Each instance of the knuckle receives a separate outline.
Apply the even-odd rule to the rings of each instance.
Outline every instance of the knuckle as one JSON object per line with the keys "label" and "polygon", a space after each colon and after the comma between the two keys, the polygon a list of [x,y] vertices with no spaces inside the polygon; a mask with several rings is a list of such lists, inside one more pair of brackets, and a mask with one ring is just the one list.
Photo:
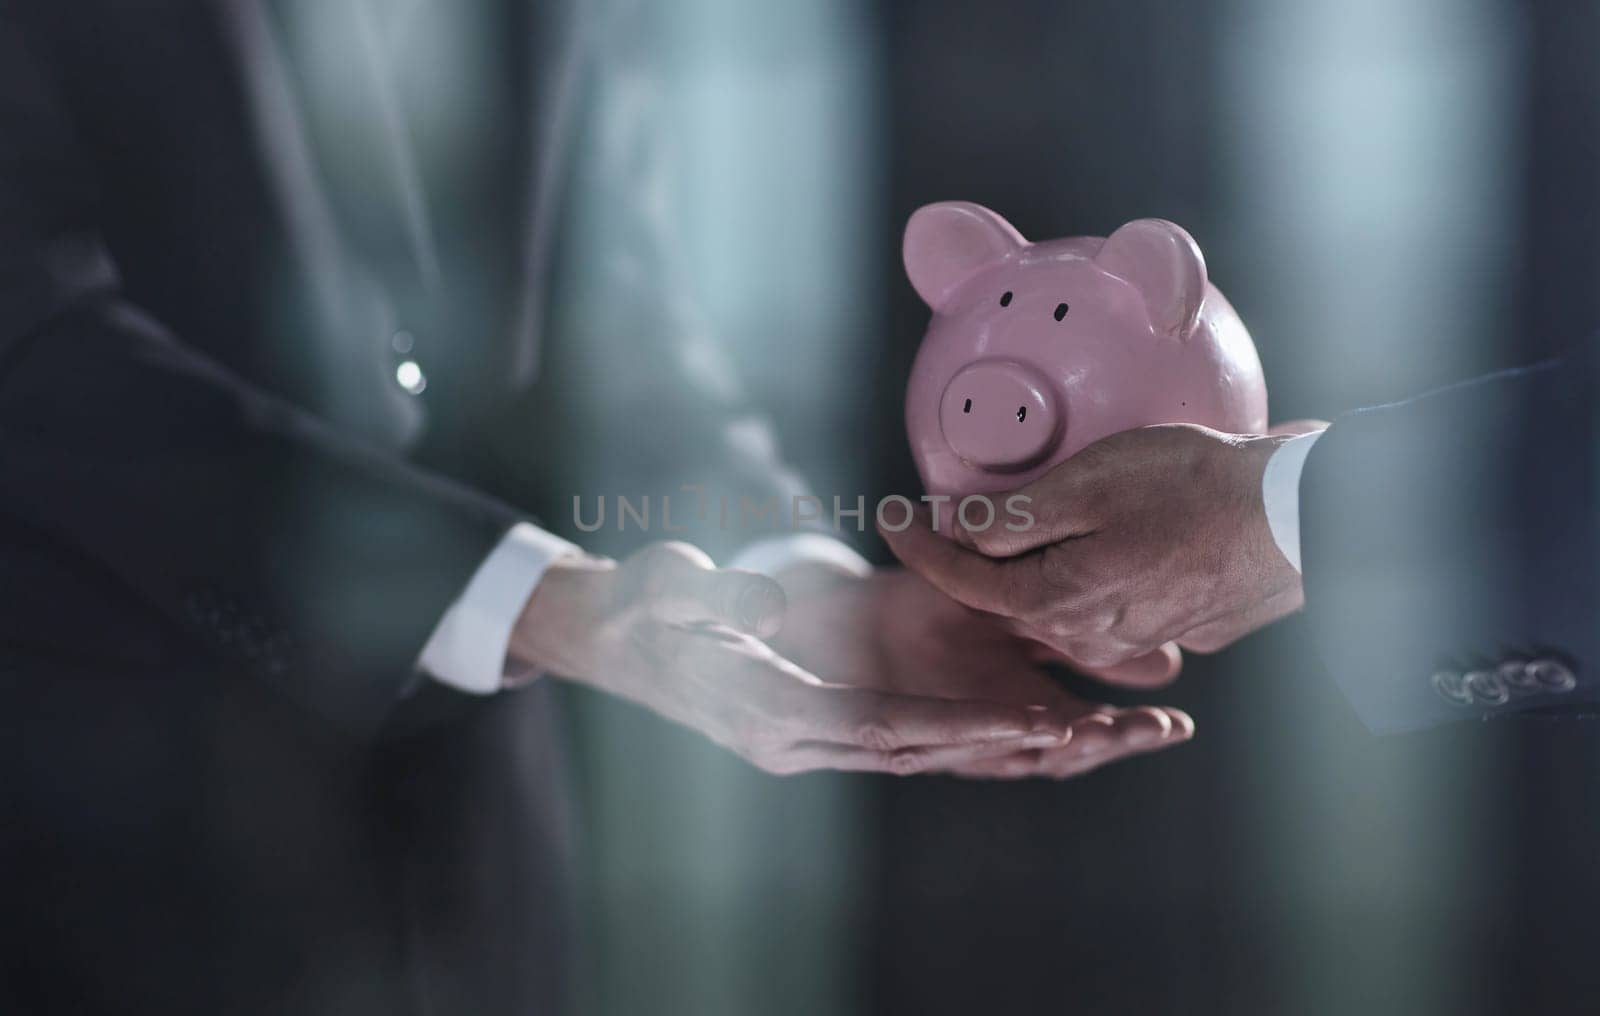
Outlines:
{"label": "knuckle", "polygon": [[1064,616],[1051,617],[1041,628],[1056,644],[1067,645],[1086,645],[1091,643],[1089,636],[1096,634],[1096,630],[1092,624],[1086,624],[1084,619]]}
{"label": "knuckle", "polygon": [[889,771],[896,775],[904,776],[913,775],[923,772],[929,767],[930,759],[928,753],[920,749],[902,749],[890,753],[887,759]]}
{"label": "knuckle", "polygon": [[1019,617],[1037,616],[1049,607],[1051,598],[1046,595],[1046,587],[1039,580],[1039,574],[1035,569],[1009,568],[1004,571],[1000,593],[1000,602],[1008,615]]}
{"label": "knuckle", "polygon": [[1156,620],[1146,615],[1146,612],[1129,605],[1122,605],[1110,613],[1106,630],[1109,637],[1126,651],[1129,657],[1141,655],[1153,651],[1170,637],[1163,632]]}
{"label": "knuckle", "polygon": [[891,751],[900,747],[900,740],[894,728],[879,716],[862,721],[858,726],[856,732],[856,740],[861,746],[878,751]]}
{"label": "knuckle", "polygon": [[1082,607],[1097,603],[1117,583],[1120,573],[1117,569],[1108,567],[1103,555],[1094,553],[1076,553],[1069,556],[1063,551],[1054,566],[1045,570],[1045,578],[1058,599]]}
{"label": "knuckle", "polygon": [[743,627],[755,630],[771,625],[781,616],[787,605],[786,596],[781,585],[766,576],[742,573],[722,572],[719,577],[717,606],[725,617]]}
{"label": "knuckle", "polygon": [[1054,553],[1048,551],[1038,559],[1038,584],[1047,602],[1056,608],[1081,612],[1093,608],[1107,584],[1096,576],[1094,558],[1086,555],[1072,555],[1059,550]]}
{"label": "knuckle", "polygon": [[1125,601],[1115,601],[1103,605],[1099,611],[1103,631],[1118,637],[1129,637],[1133,635],[1133,612],[1131,606]]}

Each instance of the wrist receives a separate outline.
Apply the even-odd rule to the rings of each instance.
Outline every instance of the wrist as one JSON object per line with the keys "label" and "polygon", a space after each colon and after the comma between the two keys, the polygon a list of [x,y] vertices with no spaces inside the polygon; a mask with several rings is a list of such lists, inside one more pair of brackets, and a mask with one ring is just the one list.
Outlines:
{"label": "wrist", "polygon": [[507,652],[514,670],[532,675],[546,674],[576,681],[586,681],[592,671],[596,630],[604,613],[605,603],[616,562],[608,558],[577,553],[552,563],[525,603],[512,632]]}

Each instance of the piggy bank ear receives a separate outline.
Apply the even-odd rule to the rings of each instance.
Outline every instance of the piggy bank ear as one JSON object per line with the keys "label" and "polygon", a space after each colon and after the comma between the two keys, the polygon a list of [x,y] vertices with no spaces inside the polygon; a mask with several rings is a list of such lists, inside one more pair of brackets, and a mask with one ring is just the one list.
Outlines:
{"label": "piggy bank ear", "polygon": [[945,303],[959,285],[982,267],[1025,245],[1026,241],[1008,222],[988,208],[969,202],[941,202],[920,207],[908,221],[903,242],[903,259],[910,281],[923,300],[936,311]]}
{"label": "piggy bank ear", "polygon": [[1159,219],[1140,219],[1122,226],[1107,239],[1094,259],[1102,269],[1132,284],[1142,295],[1152,322],[1161,333],[1177,337],[1184,337],[1194,328],[1205,292],[1207,277],[1203,256],[1197,244],[1185,230],[1171,222]]}

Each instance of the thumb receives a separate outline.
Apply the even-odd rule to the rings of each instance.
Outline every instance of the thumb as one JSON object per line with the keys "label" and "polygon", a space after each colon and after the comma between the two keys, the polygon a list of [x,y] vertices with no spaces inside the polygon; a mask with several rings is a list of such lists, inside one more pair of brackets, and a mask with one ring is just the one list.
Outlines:
{"label": "thumb", "polygon": [[[1015,557],[1062,540],[1092,532],[1096,526],[1089,510],[1088,494],[1094,489],[1099,473],[1098,457],[1074,457],[1065,461],[1034,481],[1009,493],[985,495],[991,503],[987,510],[953,514],[954,538],[960,543],[990,557]],[[983,525],[981,529],[967,525],[968,519]]]}
{"label": "thumb", "polygon": [[1159,688],[1167,685],[1176,679],[1182,665],[1182,654],[1177,644],[1169,642],[1146,654],[1120,663],[1105,667],[1091,667],[1075,663],[1070,664],[1085,675],[1115,686],[1134,688]]}
{"label": "thumb", "polygon": [[1038,641],[1040,634],[1021,624],[1015,624],[1013,630],[1035,642],[1031,656],[1039,662],[1064,665],[1085,676],[1115,686],[1130,688],[1159,688],[1170,684],[1177,678],[1183,663],[1182,651],[1176,643],[1168,642],[1145,654],[1114,664],[1103,666],[1090,666],[1075,659],[1065,650],[1044,641]]}

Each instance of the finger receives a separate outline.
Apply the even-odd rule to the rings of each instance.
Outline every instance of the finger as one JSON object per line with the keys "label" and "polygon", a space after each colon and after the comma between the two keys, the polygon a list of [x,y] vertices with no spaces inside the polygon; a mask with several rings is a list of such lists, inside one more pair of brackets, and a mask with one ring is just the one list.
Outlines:
{"label": "finger", "polygon": [[719,624],[766,639],[780,630],[787,599],[780,585],[768,577],[749,572],[711,567],[710,559],[693,547],[681,551],[669,543],[669,549],[628,565],[645,570],[639,581],[651,616],[671,625]]}
{"label": "finger", "polygon": [[889,773],[902,776],[952,770],[1034,750],[1059,746],[1059,739],[1052,735],[1030,735],[1015,740],[973,745],[919,746],[888,750],[871,749],[853,745],[824,742],[803,742],[785,750],[764,764],[764,768],[781,773],[794,773],[820,769]]}
{"label": "finger", "polygon": [[1015,557],[1044,546],[1092,533],[1099,527],[1098,515],[1091,509],[1092,495],[1102,484],[1105,456],[1096,453],[1080,454],[1060,463],[1044,476],[1008,494],[990,496],[997,506],[994,513],[978,513],[989,522],[982,530],[966,527],[959,512],[951,519],[958,541],[990,557]]}
{"label": "finger", "polygon": [[1172,730],[1172,719],[1163,708],[1152,706],[1142,706],[1123,709],[1108,709],[1074,726],[1074,740],[1078,742],[1076,754],[1089,756],[1106,754],[1153,745],[1164,739]]}
{"label": "finger", "polygon": [[1067,752],[1071,757],[1104,755],[1117,738],[1117,718],[1108,706],[1081,715],[1071,725],[1068,738],[1062,746],[1015,752],[1011,756],[977,761],[958,768],[962,773],[975,772],[997,777],[1017,777],[1031,775],[1048,775],[1039,767],[1050,759],[1058,758]]}
{"label": "finger", "polygon": [[1069,666],[1085,675],[1115,686],[1149,689],[1163,687],[1170,684],[1177,678],[1182,666],[1182,653],[1177,643],[1169,642],[1150,652],[1123,662],[1107,666],[1096,667],[1079,664],[1062,654],[1058,654]]}
{"label": "finger", "polygon": [[[1016,634],[1041,644],[1040,658],[1062,663],[1092,677],[1106,672],[1116,675],[1119,669],[1138,663],[1138,671],[1130,674],[1130,684],[1144,676],[1154,683],[1161,681],[1153,672],[1181,663],[1181,654],[1175,659],[1167,659],[1164,645],[1151,649],[1127,642],[1111,634],[1094,628],[1092,614],[1086,609],[1079,613],[1059,612],[1051,630],[1027,621],[1012,621],[1010,627]],[[1074,621],[1082,621],[1082,631],[1072,625]],[[1161,656],[1147,660],[1156,654]]]}
{"label": "finger", "polygon": [[883,529],[883,535],[893,553],[908,567],[915,571],[946,595],[972,608],[1006,617],[1015,616],[1018,599],[1012,591],[1016,583],[1027,575],[1030,559],[1018,562],[997,561],[966,548],[925,526],[915,523],[900,532]]}
{"label": "finger", "polygon": [[1194,723],[1186,713],[1172,708],[1149,706],[1117,711],[1111,728],[1098,743],[1091,743],[1087,737],[1076,751],[1068,749],[1046,753],[1048,757],[1041,762],[1041,774],[1060,779],[1080,775],[1116,761],[1184,743],[1193,737]]}
{"label": "finger", "polygon": [[1269,427],[1267,434],[1277,436],[1296,436],[1326,430],[1331,424],[1327,421],[1312,419],[1297,419],[1278,423]]}
{"label": "finger", "polygon": [[[1035,776],[1051,779],[1074,778],[1127,758],[1177,746],[1194,738],[1194,722],[1182,710],[1161,708],[1167,723],[1151,722],[1149,715],[1102,717],[1099,726],[1103,736],[1093,736],[1093,730],[1074,733],[1074,738],[1063,747],[981,760],[968,764],[961,773],[984,778],[1020,779]],[[1165,735],[1151,737],[1149,733],[1165,729]]]}
{"label": "finger", "polygon": [[1115,761],[1181,744],[1191,739],[1194,732],[1194,722],[1185,712],[1168,707],[1140,707],[1130,710],[1103,710],[1085,718],[1073,727],[1072,737],[1060,748],[1030,751],[975,760],[950,769],[953,774],[969,777],[997,779],[1040,777],[1060,779],[1081,775]]}
{"label": "finger", "polygon": [[825,686],[799,686],[801,693],[792,695],[797,707],[791,716],[804,732],[793,740],[820,740],[885,751],[922,746],[983,744],[1037,735],[1061,745],[1068,738],[1068,721],[1053,710],[975,700],[944,699]]}
{"label": "finger", "polygon": [[1105,683],[1123,687],[1156,688],[1170,684],[1176,679],[1182,668],[1182,652],[1177,642],[1169,642],[1147,653],[1109,665],[1091,665],[1080,662],[1070,652],[1044,641],[1025,624],[1014,623],[1011,628],[1031,641],[1030,659],[1037,662],[1062,664],[1077,672]]}

